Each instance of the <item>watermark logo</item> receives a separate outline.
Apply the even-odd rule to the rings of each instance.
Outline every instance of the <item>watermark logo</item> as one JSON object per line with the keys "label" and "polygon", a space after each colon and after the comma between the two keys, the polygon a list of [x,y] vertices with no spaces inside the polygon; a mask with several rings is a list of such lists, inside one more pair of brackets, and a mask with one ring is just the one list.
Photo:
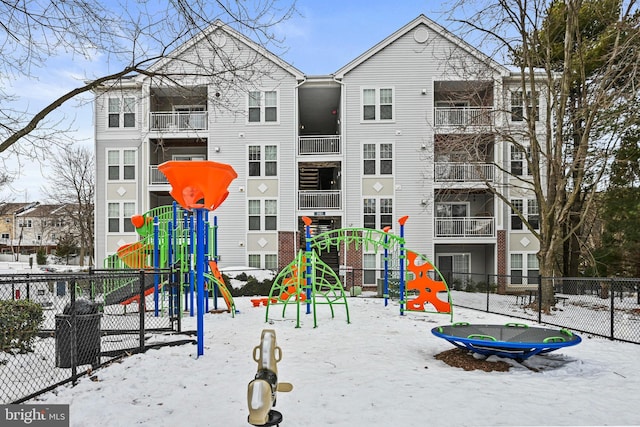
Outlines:
{"label": "watermark logo", "polygon": [[69,427],[69,405],[55,404],[56,405],[34,404],[9,404],[7,405],[0,405],[0,425],[4,427],[28,426],[39,427]]}

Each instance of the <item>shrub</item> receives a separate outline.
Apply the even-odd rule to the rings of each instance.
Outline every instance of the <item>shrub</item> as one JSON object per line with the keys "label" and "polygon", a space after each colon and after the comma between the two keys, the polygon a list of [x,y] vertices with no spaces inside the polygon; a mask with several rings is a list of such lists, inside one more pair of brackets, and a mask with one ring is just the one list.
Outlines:
{"label": "shrub", "polygon": [[25,353],[33,350],[31,346],[39,330],[39,327],[43,320],[43,311],[41,306],[33,301],[25,300],[20,300],[14,301],[8,300],[6,301],[0,301],[0,351],[7,352],[14,352]]}
{"label": "shrub", "polygon": [[[246,296],[268,296],[272,287],[273,279],[266,279],[260,282],[253,276],[246,276],[246,284],[240,288],[230,288],[233,297]],[[235,279],[240,280],[238,275]]]}
{"label": "shrub", "polygon": [[36,254],[36,259],[37,265],[46,265],[47,263],[47,258],[45,250],[41,248],[40,250],[39,248]]}

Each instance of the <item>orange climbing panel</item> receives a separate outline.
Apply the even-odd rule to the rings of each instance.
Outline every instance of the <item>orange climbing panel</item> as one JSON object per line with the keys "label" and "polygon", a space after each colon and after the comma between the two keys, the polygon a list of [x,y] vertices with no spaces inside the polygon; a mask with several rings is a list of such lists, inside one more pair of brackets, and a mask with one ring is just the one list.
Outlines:
{"label": "orange climbing panel", "polygon": [[431,303],[438,313],[451,313],[451,304],[438,298],[438,292],[447,292],[447,288],[444,282],[435,280],[428,276],[428,271],[435,269],[430,263],[426,262],[420,266],[416,265],[417,253],[409,251],[407,253],[407,270],[414,273],[414,279],[407,282],[406,290],[415,290],[419,292],[416,298],[407,301],[407,310],[420,311],[425,311],[424,303]]}
{"label": "orange climbing panel", "polygon": [[231,182],[237,177],[237,173],[230,165],[211,161],[168,161],[157,167],[167,178],[172,187],[171,195],[184,209],[199,208],[204,208],[208,210],[213,210],[220,206],[229,194],[227,189]]}

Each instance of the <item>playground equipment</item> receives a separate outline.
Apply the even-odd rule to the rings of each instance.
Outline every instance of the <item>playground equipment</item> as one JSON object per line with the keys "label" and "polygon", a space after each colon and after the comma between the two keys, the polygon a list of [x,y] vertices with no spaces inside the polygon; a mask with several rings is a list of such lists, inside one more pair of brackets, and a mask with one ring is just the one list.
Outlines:
{"label": "playground equipment", "polygon": [[328,304],[334,317],[334,305],[344,305],[348,323],[349,315],[347,300],[343,285],[335,272],[320,259],[321,252],[343,247],[345,251],[351,249],[362,249],[376,252],[380,249],[384,249],[384,299],[387,306],[389,295],[390,270],[392,261],[397,261],[399,265],[399,273],[393,278],[398,284],[401,316],[407,311],[449,314],[452,321],[453,315],[450,293],[442,275],[430,261],[421,254],[405,249],[404,226],[408,217],[399,218],[400,236],[389,234],[390,227],[380,230],[361,228],[350,228],[338,229],[312,236],[310,232],[311,219],[304,217],[306,250],[299,252],[295,260],[282,270],[274,280],[267,302],[266,321],[269,321],[269,306],[276,304],[284,304],[282,314],[284,318],[287,305],[294,301],[296,305],[296,327],[300,327],[301,306],[306,304],[306,314],[314,313],[314,327],[317,327],[316,305]]}
{"label": "playground equipment", "polygon": [[[189,307],[190,315],[194,317],[194,307],[197,306],[198,356],[202,355],[204,350],[203,335],[203,315],[208,309],[210,290],[214,292],[214,304],[217,309],[217,291],[219,290],[231,314],[235,315],[235,305],[217,267],[217,218],[213,217],[213,226],[209,220],[209,212],[219,207],[228,196],[228,185],[238,176],[230,165],[209,161],[168,161],[157,167],[167,178],[172,187],[171,194],[176,201],[172,206],[163,206],[141,215],[132,216],[132,222],[141,238],[138,242],[121,246],[116,254],[105,262],[107,268],[155,269],[158,273],[154,277],[154,283],[147,287],[145,294],[154,296],[154,315],[159,316],[159,296],[164,284],[169,281],[182,285],[170,288],[169,311],[171,316],[180,316],[180,292],[188,285],[185,295],[185,307]],[[137,300],[137,296],[125,291],[130,283],[117,282],[105,290],[105,304],[128,304]],[[166,271],[161,274],[159,270],[171,270],[171,277],[166,277]]]}
{"label": "playground equipment", "polygon": [[579,344],[582,340],[579,336],[566,329],[557,329],[530,327],[524,324],[514,323],[508,323],[504,325],[492,325],[482,324],[476,325],[463,322],[445,326],[441,326],[431,329],[433,334],[448,341],[457,347],[469,350],[484,355],[495,355],[522,360],[537,354],[542,354],[565,347]]}
{"label": "playground equipment", "polygon": [[204,354],[204,343],[203,334],[204,328],[205,292],[204,283],[208,260],[205,249],[208,244],[206,229],[205,211],[211,211],[219,207],[229,194],[227,189],[230,183],[237,177],[237,173],[230,165],[209,161],[192,162],[188,161],[169,161],[158,166],[158,170],[166,176],[172,187],[170,194],[182,207],[195,213],[195,224],[196,234],[192,235],[191,242],[196,244],[195,268],[197,289],[197,327],[198,357]]}
{"label": "playground equipment", "polygon": [[272,409],[276,404],[277,392],[289,392],[293,389],[293,385],[289,383],[278,382],[278,374],[277,363],[282,359],[282,350],[277,346],[275,330],[265,328],[262,332],[260,345],[255,347],[253,351],[253,358],[258,364],[258,370],[253,380],[249,383],[247,395],[249,412],[248,421],[251,424],[257,426],[268,426],[279,425],[283,418],[281,413]]}

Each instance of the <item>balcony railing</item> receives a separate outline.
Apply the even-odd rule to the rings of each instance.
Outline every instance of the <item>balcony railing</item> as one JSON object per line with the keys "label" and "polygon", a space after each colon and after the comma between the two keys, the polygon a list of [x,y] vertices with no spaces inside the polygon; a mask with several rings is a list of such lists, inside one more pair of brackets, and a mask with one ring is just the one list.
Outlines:
{"label": "balcony railing", "polygon": [[150,165],[149,168],[149,184],[152,185],[158,185],[169,184],[169,182],[165,175],[160,171],[158,169],[158,165]]}
{"label": "balcony railing", "polygon": [[468,163],[446,162],[436,162],[434,165],[434,182],[477,182],[494,181],[495,173],[495,165],[484,163]]}
{"label": "balcony railing", "polygon": [[298,152],[299,155],[328,154],[341,154],[341,138],[337,134],[332,136],[303,136],[299,137]]}
{"label": "balcony railing", "polygon": [[164,131],[171,132],[201,130],[207,130],[208,126],[208,114],[205,110],[204,112],[150,112],[150,131]]}
{"label": "balcony railing", "polygon": [[492,113],[493,109],[490,107],[436,107],[434,113],[436,126],[487,126],[493,123]]}
{"label": "balcony railing", "polygon": [[451,237],[455,238],[462,237],[493,237],[495,234],[495,221],[493,217],[439,217],[435,219],[435,237]]}
{"label": "balcony railing", "polygon": [[299,191],[298,198],[298,209],[329,209],[334,210],[341,209],[341,190],[306,190],[304,191]]}

